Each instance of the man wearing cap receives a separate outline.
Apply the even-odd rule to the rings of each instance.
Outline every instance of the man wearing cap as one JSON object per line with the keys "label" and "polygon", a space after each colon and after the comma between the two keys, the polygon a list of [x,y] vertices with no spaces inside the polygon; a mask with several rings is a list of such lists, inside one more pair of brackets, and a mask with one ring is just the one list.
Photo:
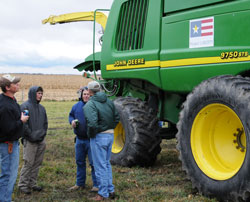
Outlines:
{"label": "man wearing cap", "polygon": [[86,87],[82,87],[79,91],[79,101],[75,104],[73,106],[69,114],[69,122],[74,130],[75,136],[76,134],[75,143],[75,158],[77,166],[76,183],[75,185],[70,188],[69,187],[69,191],[80,190],[78,189],[83,189],[85,188],[86,176],[86,158],[88,155],[88,159],[91,167],[91,173],[92,177],[93,185],[91,192],[97,192],[98,190],[98,186],[95,174],[92,158],[89,139],[87,135],[87,129],[85,117],[83,112],[83,108],[88,101],[89,99],[89,95],[88,88]]}
{"label": "man wearing cap", "polygon": [[11,197],[16,180],[18,172],[19,158],[19,144],[18,140],[23,134],[23,123],[26,123],[29,117],[24,115],[21,111],[19,104],[16,101],[14,94],[19,91],[19,86],[20,78],[12,76],[8,74],[0,77],[0,86],[3,93],[0,96],[0,202],[11,202]]}
{"label": "man wearing cap", "polygon": [[91,97],[87,104],[83,107],[85,116],[87,121],[87,133],[90,138],[90,143],[93,161],[99,189],[97,196],[93,200],[97,201],[101,201],[107,198],[113,199],[115,197],[114,192],[114,186],[112,182],[112,168],[110,163],[111,151],[114,137],[113,136],[113,132],[109,130],[114,129],[119,121],[119,116],[112,101],[108,99],[105,93],[100,91],[100,85],[97,81],[92,81],[88,83],[89,93]]}

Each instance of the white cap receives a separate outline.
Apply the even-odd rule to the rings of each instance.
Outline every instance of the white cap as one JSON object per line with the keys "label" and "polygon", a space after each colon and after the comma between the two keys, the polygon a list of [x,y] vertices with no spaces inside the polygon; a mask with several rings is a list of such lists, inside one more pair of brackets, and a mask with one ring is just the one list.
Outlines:
{"label": "white cap", "polygon": [[94,92],[96,92],[100,91],[101,88],[100,84],[96,81],[92,81],[88,83],[88,89]]}
{"label": "white cap", "polygon": [[21,78],[19,77],[12,76],[9,74],[7,74],[0,77],[0,86],[8,86],[12,83],[16,83],[20,82]]}

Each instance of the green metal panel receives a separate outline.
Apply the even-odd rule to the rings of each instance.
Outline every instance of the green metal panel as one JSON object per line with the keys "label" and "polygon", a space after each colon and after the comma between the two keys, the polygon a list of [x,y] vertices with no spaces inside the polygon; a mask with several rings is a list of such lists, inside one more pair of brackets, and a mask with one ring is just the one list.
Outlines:
{"label": "green metal panel", "polygon": [[[133,45],[134,49],[137,49],[138,47],[139,35],[136,34],[135,36],[135,40]],[[138,3],[139,10],[138,12],[138,16],[136,17],[142,16],[142,8],[141,10],[142,4],[142,0],[139,5]],[[138,17],[137,19],[136,26],[136,30],[139,30],[139,24],[140,24],[138,20]]]}
{"label": "green metal panel", "polygon": [[164,0],[164,11],[165,13],[169,13],[171,12],[183,10],[206,5],[210,4],[215,3],[226,1],[229,1],[227,0],[208,0],[204,1],[198,0],[190,0],[186,1],[180,0]]}
{"label": "green metal panel", "polygon": [[[105,33],[103,39],[101,62],[102,77],[106,79],[115,78],[136,78],[145,80],[155,84],[160,87],[161,85],[160,77],[159,72],[159,67],[147,68],[147,75],[144,73],[145,69],[138,68],[131,70],[132,69],[120,70],[115,70],[117,69],[107,71],[105,66],[115,64],[116,61],[121,61],[125,60],[138,59],[142,58],[146,61],[155,61],[159,60],[160,44],[160,32],[162,12],[162,0],[146,0],[148,1],[142,0],[139,1],[135,0],[116,0],[113,4],[111,10],[107,23]],[[126,25],[121,25],[120,20],[122,15],[126,15],[122,4],[130,2],[134,9],[134,10],[138,10],[138,16],[142,16],[135,21],[137,21],[135,25],[137,30],[142,34],[133,37],[129,37],[131,42],[134,40],[133,44],[135,48],[133,50],[129,48],[131,50],[124,50],[125,46],[123,42],[118,40],[118,39],[122,40],[126,31]],[[140,2],[139,7],[135,6],[134,1]],[[125,29],[125,31],[120,33],[117,29]],[[120,50],[120,46],[115,45],[118,43],[123,43]],[[144,26],[139,26],[143,24],[142,21],[146,22]],[[136,19],[132,19],[130,23],[131,23]],[[141,19],[141,23],[137,22]]]}
{"label": "green metal panel", "polygon": [[180,105],[181,101],[183,101],[180,95],[176,94],[173,94],[165,92],[164,97],[161,113],[161,120],[167,120],[173,123],[177,123],[178,121],[180,109]]}
{"label": "green metal panel", "polygon": [[[117,61],[127,61],[131,59],[143,58],[147,61],[155,61],[159,60],[162,62],[172,60],[178,60],[192,58],[219,57],[222,51],[228,52],[233,51],[249,51],[250,42],[249,38],[250,34],[249,17],[250,0],[226,1],[216,4],[197,8],[167,15],[161,19],[162,15],[162,1],[158,0],[149,0],[147,17],[145,29],[144,45],[142,49],[126,50],[129,46],[128,43],[122,40],[121,50],[116,44],[122,39],[129,41],[136,41],[132,44],[139,44],[136,42],[140,37],[128,35],[126,37],[127,32],[132,32],[132,25],[135,19],[131,20],[138,8],[138,17],[143,9],[142,1],[136,6],[135,0],[115,0],[112,6],[104,36],[104,41],[102,49],[101,64],[102,74],[103,78],[110,79],[136,78],[150,82],[162,89],[179,92],[185,92],[189,91],[202,80],[199,78],[206,79],[212,76],[223,74],[237,74],[247,69],[247,65],[235,68],[239,63],[221,64],[215,64],[220,67],[212,70],[211,69],[212,64],[207,65],[183,66],[179,67],[161,68],[159,66],[134,69],[118,69],[106,70],[107,65],[113,64]],[[208,17],[214,17],[214,47],[189,49],[189,25],[191,20]],[[186,73],[184,75],[179,69],[186,69],[190,68],[190,71],[182,71]],[[179,77],[171,78],[178,71]],[[186,77],[180,82],[176,82],[181,77]],[[129,18],[130,23],[126,23],[125,18]],[[132,7],[135,12],[128,12]],[[123,32],[117,30],[122,28]],[[161,50],[160,57],[159,57],[159,50]],[[126,5],[126,9],[121,8]],[[148,75],[144,74],[146,70]],[[160,31],[162,36],[160,37]]]}
{"label": "green metal panel", "polygon": [[[182,59],[194,59],[198,61],[201,59],[206,58],[220,57],[222,52],[246,52],[250,53],[250,5],[250,1],[234,1],[236,2],[225,3],[225,5],[218,5],[211,7],[196,9],[194,13],[195,19],[190,11],[183,12],[182,15],[178,14],[165,17],[162,22],[162,47],[160,59],[162,61],[167,61],[171,60],[178,61]],[[235,75],[250,69],[250,61],[232,62],[235,60],[229,58],[222,63],[206,64],[186,65],[165,68],[161,68],[160,72],[162,83],[162,89],[169,91],[182,92],[188,92],[192,90],[194,86],[198,85],[202,81],[217,75],[227,74],[231,74]],[[194,48],[189,48],[189,40],[190,34],[189,32],[190,20],[213,16],[214,18],[214,46],[210,47]],[[202,16],[198,18],[197,13],[202,14]],[[175,22],[175,15],[179,20]],[[234,10],[234,13],[229,11]]]}
{"label": "green metal panel", "polygon": [[[140,10],[141,10],[139,5],[137,2],[135,5],[134,14],[134,18],[131,24],[132,24],[131,26],[135,28],[137,28],[138,19],[137,21],[139,14]],[[135,34],[130,34],[132,35],[131,38],[132,36],[131,41],[132,47],[130,48],[135,49],[135,42],[137,39],[137,35]]]}
{"label": "green metal panel", "polygon": [[[126,70],[112,71],[108,72],[108,75],[110,79],[117,79],[117,78],[119,74],[119,79],[129,79],[133,78],[134,79],[138,79],[142,80],[147,81],[149,80],[149,76],[150,74],[150,83],[151,83],[159,87],[161,84],[159,77],[159,68],[148,68],[144,69],[138,69]],[[103,71],[102,73],[102,78],[103,76]]]}
{"label": "green metal panel", "polygon": [[[100,52],[96,52],[94,58],[93,54],[89,55],[86,59],[85,57],[85,61],[81,63],[74,67],[74,69],[76,69],[81,72],[81,71],[85,70],[83,71],[93,71],[93,62],[95,62],[96,69],[95,69],[96,71],[100,70],[100,66],[101,54]],[[95,61],[94,59],[95,57]]]}
{"label": "green metal panel", "polygon": [[[122,10],[121,10],[120,14],[120,18],[121,18],[120,22],[118,26],[119,26],[118,30],[122,30],[126,21],[126,18],[124,17],[126,12],[124,9]],[[121,42],[124,34],[124,32],[118,32],[117,36],[117,40],[116,45],[117,43],[117,49],[120,50],[121,50],[122,44]]]}
{"label": "green metal panel", "polygon": [[203,81],[209,79],[207,78],[213,77],[217,75],[227,75],[229,74],[236,75],[240,73],[250,69],[250,65],[249,62],[241,62],[243,63],[225,64],[214,64],[208,65],[190,66],[182,67],[170,68],[167,70],[165,69],[161,69],[160,73],[162,78],[164,78],[163,89],[167,91],[178,93],[187,93],[191,91],[192,91],[192,89]]}
{"label": "green metal panel", "polygon": [[125,27],[123,28],[124,36],[122,40],[122,50],[126,50],[127,34],[128,32],[129,20],[131,13],[131,9],[129,9],[130,5],[129,4],[125,4],[126,11],[125,20],[126,18],[125,23]]}
{"label": "green metal panel", "polygon": [[143,46],[145,27],[147,16],[148,0],[132,0],[125,2],[121,5],[120,14],[118,22],[118,26],[116,37],[116,46],[118,51],[141,49]]}
{"label": "green metal panel", "polygon": [[226,1],[223,3],[218,4],[214,5],[209,5],[205,7],[187,10],[181,12],[170,14],[164,18],[165,22],[166,23],[172,23],[187,20],[198,18],[201,18],[207,16],[217,15],[225,13],[233,13],[239,11],[244,11],[249,10],[250,2],[249,0],[237,0],[233,1]]}
{"label": "green metal panel", "polygon": [[138,47],[143,47],[144,37],[145,27],[146,21],[147,17],[146,19],[147,14],[148,0],[144,0],[143,2],[142,9],[142,17],[140,21],[140,29],[141,37],[139,38]]}

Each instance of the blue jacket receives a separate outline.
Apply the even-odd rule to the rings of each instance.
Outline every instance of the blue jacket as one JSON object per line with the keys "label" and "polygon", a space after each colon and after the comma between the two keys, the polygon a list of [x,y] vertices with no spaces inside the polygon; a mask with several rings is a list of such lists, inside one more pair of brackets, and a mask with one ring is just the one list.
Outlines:
{"label": "blue jacket", "polygon": [[83,111],[83,108],[85,104],[83,101],[79,101],[74,105],[73,106],[69,114],[69,123],[71,124],[72,121],[76,119],[78,119],[79,123],[79,126],[76,128],[74,128],[74,132],[80,140],[81,139],[86,139],[88,138],[87,133],[87,128],[85,118]]}

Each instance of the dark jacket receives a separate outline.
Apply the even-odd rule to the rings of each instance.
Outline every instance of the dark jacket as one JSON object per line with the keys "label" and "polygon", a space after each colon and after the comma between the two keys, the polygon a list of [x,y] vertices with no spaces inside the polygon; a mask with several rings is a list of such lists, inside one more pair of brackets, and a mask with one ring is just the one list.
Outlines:
{"label": "dark jacket", "polygon": [[24,133],[24,138],[31,142],[39,142],[43,141],[46,135],[48,127],[48,122],[45,108],[36,100],[36,95],[37,89],[40,87],[36,86],[34,86],[30,88],[28,96],[28,101],[24,102],[21,106],[21,110],[28,110],[29,112],[29,118],[28,122],[24,125],[25,130]]}
{"label": "dark jacket", "polygon": [[98,133],[111,129],[115,128],[119,121],[119,116],[114,104],[111,100],[107,98],[106,94],[102,92],[97,92],[96,94],[92,96],[83,109],[84,109],[84,113],[87,121],[88,131],[88,136],[91,138],[95,137]]}
{"label": "dark jacket", "polygon": [[85,117],[83,112],[83,108],[85,104],[82,100],[73,105],[73,106],[69,114],[69,124],[70,122],[70,125],[73,120],[78,119],[79,122],[79,126],[76,128],[74,128],[74,132],[80,140],[81,139],[88,139],[87,132],[86,122]]}
{"label": "dark jacket", "polygon": [[5,94],[1,94],[0,97],[0,142],[2,143],[8,141],[15,141],[19,139],[23,134],[23,124],[21,120],[20,121],[21,115],[21,110],[19,105],[16,101],[16,100],[4,95]]}

